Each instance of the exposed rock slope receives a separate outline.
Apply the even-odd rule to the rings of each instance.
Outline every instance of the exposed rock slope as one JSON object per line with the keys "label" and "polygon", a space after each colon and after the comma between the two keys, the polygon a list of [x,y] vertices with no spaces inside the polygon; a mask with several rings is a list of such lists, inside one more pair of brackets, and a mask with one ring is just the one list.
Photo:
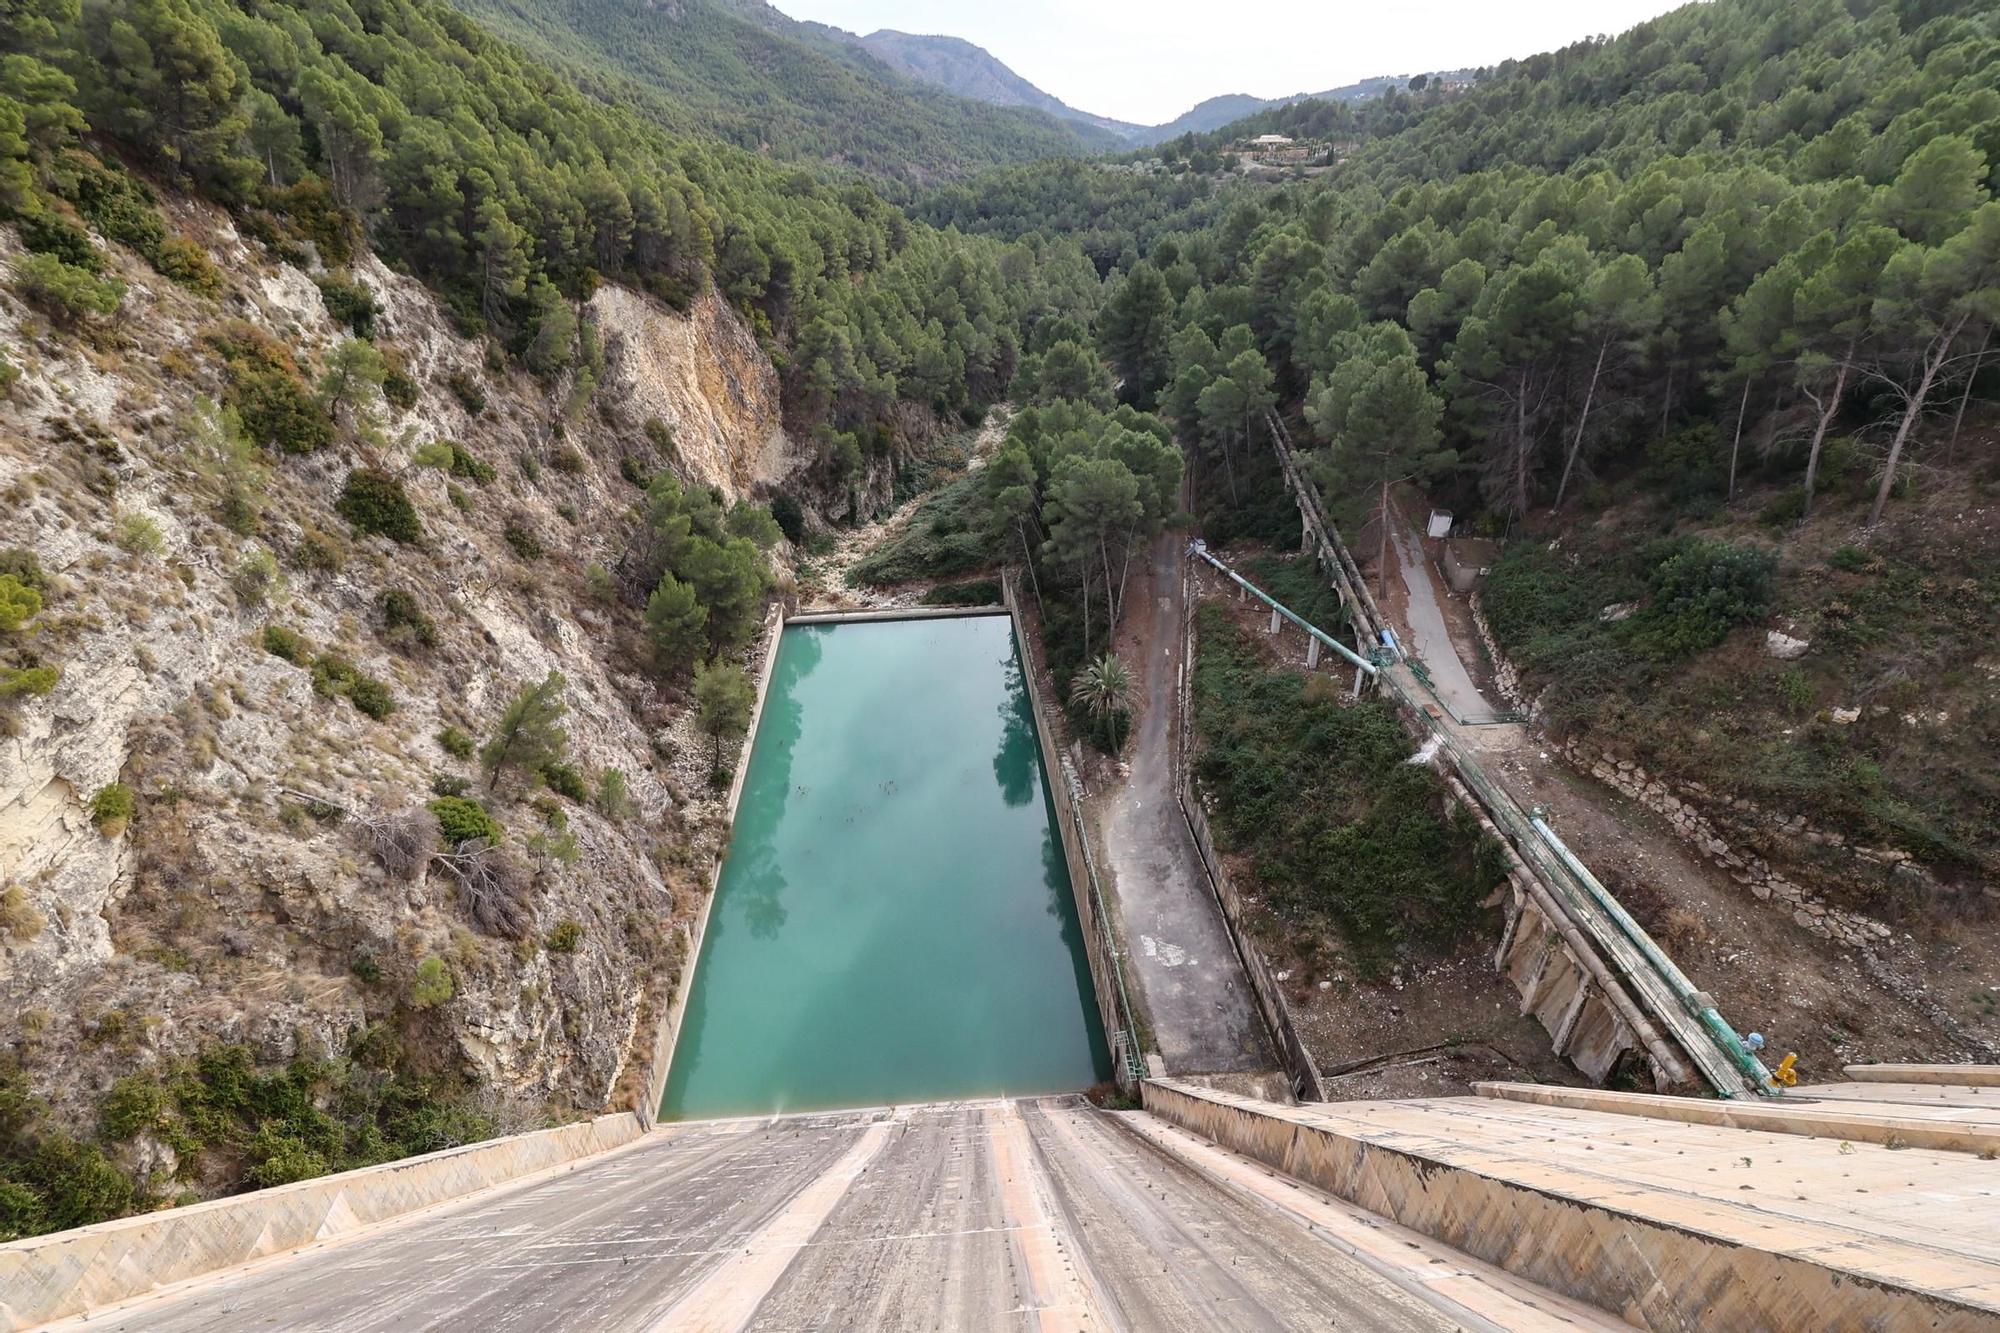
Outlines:
{"label": "exposed rock slope", "polygon": [[[685,796],[673,762],[688,731],[678,706],[638,671],[634,613],[605,596],[633,528],[634,476],[667,463],[735,498],[792,468],[770,365],[732,310],[706,298],[685,318],[632,291],[601,290],[590,309],[614,354],[596,396],[533,382],[458,334],[428,291],[368,259],[349,274],[380,307],[376,339],[415,385],[408,408],[374,404],[375,423],[314,454],[265,456],[260,518],[228,526],[205,413],[227,390],[215,332],[246,327],[275,337],[310,376],[342,338],[309,272],[272,260],[215,212],[180,204],[173,222],[207,248],[227,278],[219,298],[195,295],[108,246],[129,291],[118,319],[82,338],[54,328],[10,293],[0,293],[0,338],[22,375],[0,407],[0,547],[30,550],[50,579],[45,609],[29,629],[35,654],[63,671],[53,693],[0,705],[0,888],[19,887],[28,916],[0,934],[0,1038],[54,1103],[82,1112],[119,1075],[216,1040],[249,1041],[262,1060],[343,1048],[370,1020],[393,1019],[438,1062],[528,1104],[592,1110],[624,1095],[651,1049],[650,1022],[680,970],[676,919],[691,914],[717,840],[707,795]],[[514,691],[554,670],[566,676],[571,764],[589,780],[612,768],[626,777],[629,814],[503,778],[488,804],[508,829],[503,844],[531,876],[527,919],[510,931],[480,932],[453,878],[436,869],[392,877],[368,852],[365,825],[463,783],[482,797],[485,777],[438,739],[447,726],[484,741]],[[424,534],[416,545],[353,535],[334,508],[350,466],[396,474],[412,499]],[[380,719],[316,690],[312,662],[326,652],[388,686],[395,709]],[[101,834],[87,806],[95,792],[120,780],[137,793],[137,815],[118,837]],[[405,1001],[419,960],[445,960],[453,998],[414,1016]],[[382,596],[405,591],[436,631],[429,647],[385,623]],[[452,440],[492,471],[487,482],[414,460],[424,444]],[[266,649],[266,626],[296,631],[307,647],[296,663]],[[644,427],[651,416],[675,428],[676,456],[664,457]],[[566,865],[551,814],[567,821],[576,854]],[[0,229],[0,270],[21,251],[12,229]]]}

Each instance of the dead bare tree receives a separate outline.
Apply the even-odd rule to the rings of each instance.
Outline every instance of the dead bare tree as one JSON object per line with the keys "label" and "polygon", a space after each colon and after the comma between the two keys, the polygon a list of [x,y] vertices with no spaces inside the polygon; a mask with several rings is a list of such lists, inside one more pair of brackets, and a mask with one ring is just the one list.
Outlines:
{"label": "dead bare tree", "polygon": [[457,882],[462,903],[475,926],[485,934],[512,939],[524,938],[533,924],[530,877],[519,862],[484,839],[474,839],[460,844],[456,849],[437,853],[432,862],[450,873]]}
{"label": "dead bare tree", "polygon": [[436,818],[422,808],[393,810],[374,808],[354,816],[351,822],[354,838],[363,851],[377,862],[393,880],[407,882],[419,879],[439,848]]}

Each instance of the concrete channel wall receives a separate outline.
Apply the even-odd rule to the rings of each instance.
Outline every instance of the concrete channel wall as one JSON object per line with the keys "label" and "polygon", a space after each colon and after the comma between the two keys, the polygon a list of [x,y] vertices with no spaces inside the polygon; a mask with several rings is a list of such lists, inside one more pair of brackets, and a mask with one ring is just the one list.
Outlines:
{"label": "concrete channel wall", "polygon": [[[634,1109],[648,1130],[656,1124],[685,1010],[699,963],[705,931],[728,850],[726,843],[709,873],[708,892],[694,926],[684,941],[686,963],[671,1001],[657,1028],[647,1077],[644,1103]],[[786,620],[782,607],[773,607],[760,640],[762,646],[752,711],[723,811],[728,824],[733,828]]]}
{"label": "concrete channel wall", "polygon": [[333,1239],[486,1189],[555,1170],[638,1140],[646,1130],[638,1115],[626,1112],[155,1213],[144,1214],[0,1245],[0,1330],[21,1330],[143,1296],[165,1286]]}
{"label": "concrete channel wall", "polygon": [[1974,1279],[1954,1269],[1961,1291],[1935,1288],[1913,1273],[1907,1283],[1850,1269],[1843,1245],[1806,1245],[1771,1218],[1734,1216],[1681,1202],[1672,1212],[1648,1217],[1627,1206],[1625,1193],[1592,1194],[1565,1189],[1552,1172],[1453,1148],[1448,1139],[1391,1142],[1364,1118],[1344,1117],[1331,1107],[1284,1107],[1151,1078],[1142,1084],[1143,1107],[1154,1115],[1291,1177],[1522,1277],[1651,1329],[1854,1329],[1993,1330],[1997,1324]]}
{"label": "concrete channel wall", "polygon": [[[1191,832],[1211,888],[1219,904],[1225,927],[1240,959],[1266,1027],[1272,1035],[1294,1095],[1305,1101],[1324,1101],[1326,1095],[1317,1064],[1298,1033],[1287,998],[1271,966],[1246,930],[1244,903],[1215,847],[1209,821],[1191,776],[1195,731],[1192,701],[1197,646],[1193,615],[1187,616],[1184,626],[1174,748],[1174,788],[1177,802]],[[1191,608],[1196,604],[1192,586],[1184,586],[1182,605]],[[1191,584],[1191,572],[1184,562],[1182,578]]]}
{"label": "concrete channel wall", "polygon": [[1082,819],[1080,782],[1057,742],[1058,733],[1039,689],[1040,664],[1021,616],[1012,573],[1003,576],[1003,597],[1012,623],[1040,747],[1043,766],[1084,941],[1086,955],[1103,1030],[1112,1050],[1115,1080],[1122,1091],[1132,1092],[1136,1078],[1134,1066],[1143,1065],[1138,1027],[1122,982],[1113,931],[1099,887],[1093,850]]}

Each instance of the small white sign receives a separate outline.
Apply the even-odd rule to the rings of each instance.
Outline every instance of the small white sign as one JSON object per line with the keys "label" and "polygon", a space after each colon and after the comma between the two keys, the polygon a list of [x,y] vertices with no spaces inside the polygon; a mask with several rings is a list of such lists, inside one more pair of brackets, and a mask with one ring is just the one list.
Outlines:
{"label": "small white sign", "polygon": [[1441,539],[1449,536],[1453,521],[1451,512],[1434,510],[1429,515],[1427,534],[1431,538]]}

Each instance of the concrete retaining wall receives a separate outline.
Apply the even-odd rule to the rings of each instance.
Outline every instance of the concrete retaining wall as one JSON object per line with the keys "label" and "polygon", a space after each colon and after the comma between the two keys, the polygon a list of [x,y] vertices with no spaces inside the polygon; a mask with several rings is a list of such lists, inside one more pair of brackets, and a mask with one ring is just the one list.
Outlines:
{"label": "concrete retaining wall", "polygon": [[645,1131],[638,1115],[622,1113],[552,1129],[537,1131],[180,1208],[131,1217],[0,1245],[0,1330],[18,1330],[142,1296],[162,1287],[347,1234],[483,1190],[568,1165],[637,1140]]}
{"label": "concrete retaining wall", "polygon": [[[685,1009],[699,963],[705,931],[728,850],[726,844],[710,871],[707,896],[685,945],[686,964],[670,1004],[657,1029],[647,1080],[644,1104],[634,1109],[648,1130],[656,1123]],[[733,827],[786,620],[781,607],[774,607],[766,619],[752,713],[725,802],[725,817]]]}
{"label": "concrete retaining wall", "polygon": [[[1271,1035],[1295,1096],[1307,1100],[1325,1100],[1326,1095],[1317,1064],[1298,1033],[1287,998],[1270,965],[1246,930],[1244,905],[1215,846],[1206,812],[1191,777],[1195,730],[1192,705],[1193,675],[1197,648],[1194,616],[1187,616],[1181,653],[1182,673],[1178,688],[1175,747],[1175,796],[1203,862],[1204,869],[1265,1024]],[[1183,562],[1183,605],[1191,608],[1198,604],[1189,563]]]}
{"label": "concrete retaining wall", "polygon": [[1318,1108],[1274,1106],[1157,1079],[1142,1087],[1145,1110],[1290,1176],[1536,1283],[1614,1313],[1639,1327],[1660,1330],[1776,1328],[1994,1330],[1991,1310],[1843,1270],[1837,1244],[1808,1250],[1809,1258],[1777,1250],[1778,1230],[1765,1220],[1746,1224],[1715,1211],[1683,1207],[1670,1223],[1625,1211],[1614,1201],[1587,1199],[1533,1179],[1506,1179],[1454,1160],[1449,1142],[1421,1152],[1371,1139],[1366,1131]]}
{"label": "concrete retaining wall", "polygon": [[1094,853],[1081,819],[1081,788],[1073,767],[1060,752],[1054,720],[1044,702],[1039,683],[1041,668],[1022,620],[1012,574],[1002,579],[1006,611],[1011,618],[1038,738],[1044,772],[1082,933],[1100,1018],[1107,1040],[1113,1044],[1114,1077],[1121,1089],[1130,1092],[1134,1081],[1119,1046],[1122,1041],[1135,1045],[1140,1041],[1136,1018],[1126,1010],[1111,926],[1096,888]]}

